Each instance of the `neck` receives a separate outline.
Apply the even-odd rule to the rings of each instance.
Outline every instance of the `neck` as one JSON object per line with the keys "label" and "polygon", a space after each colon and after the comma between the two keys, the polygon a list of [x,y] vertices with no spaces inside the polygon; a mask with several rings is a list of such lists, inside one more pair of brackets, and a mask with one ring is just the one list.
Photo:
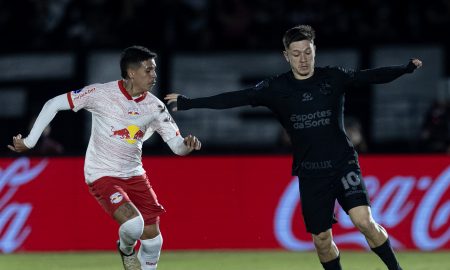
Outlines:
{"label": "neck", "polygon": [[125,80],[124,78],[123,83],[123,84],[125,88],[129,95],[133,97],[138,96],[142,94],[138,89],[134,87],[131,81],[132,80]]}
{"label": "neck", "polygon": [[300,80],[304,80],[309,78],[313,76],[314,74],[314,70],[313,70],[307,75],[303,75],[296,73],[293,69],[292,71],[295,79]]}

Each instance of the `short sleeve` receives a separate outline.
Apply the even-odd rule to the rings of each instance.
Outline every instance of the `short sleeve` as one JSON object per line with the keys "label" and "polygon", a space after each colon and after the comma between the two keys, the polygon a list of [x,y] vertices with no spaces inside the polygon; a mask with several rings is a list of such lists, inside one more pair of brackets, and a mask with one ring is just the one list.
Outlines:
{"label": "short sleeve", "polygon": [[76,112],[83,108],[88,109],[88,110],[92,108],[95,99],[97,95],[98,90],[95,85],[90,85],[81,89],[75,90],[67,93],[67,96],[69,103],[71,109]]}

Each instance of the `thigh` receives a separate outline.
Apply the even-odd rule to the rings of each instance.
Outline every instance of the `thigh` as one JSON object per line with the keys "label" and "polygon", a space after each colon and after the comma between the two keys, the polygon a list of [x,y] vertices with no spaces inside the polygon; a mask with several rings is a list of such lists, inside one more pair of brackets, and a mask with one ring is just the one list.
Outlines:
{"label": "thigh", "polygon": [[142,215],[144,220],[145,225],[155,224],[159,222],[159,216],[166,211],[158,201],[156,194],[151,186],[149,181],[146,175],[139,176],[133,177],[127,180],[127,193],[130,199]]}
{"label": "thigh", "polygon": [[300,196],[302,212],[307,232],[317,235],[330,229],[336,221],[334,214],[334,209],[336,197],[335,196],[334,187],[330,178],[323,177],[325,178],[306,178],[300,179]]}
{"label": "thigh", "polygon": [[123,180],[111,177],[104,177],[95,181],[89,185],[89,191],[94,197],[100,205],[111,217],[115,218],[114,213],[121,207],[125,204],[129,204],[131,203],[130,199],[127,194],[121,183]]}
{"label": "thigh", "polygon": [[337,198],[339,203],[348,215],[350,209],[360,206],[370,206],[370,201],[366,187],[362,176],[359,167],[355,166],[350,166],[345,169],[342,172],[335,180],[337,188]]}
{"label": "thigh", "polygon": [[140,215],[140,214],[137,208],[130,202],[126,202],[120,206],[115,210],[113,214],[113,218],[120,224],[122,224],[127,221]]}

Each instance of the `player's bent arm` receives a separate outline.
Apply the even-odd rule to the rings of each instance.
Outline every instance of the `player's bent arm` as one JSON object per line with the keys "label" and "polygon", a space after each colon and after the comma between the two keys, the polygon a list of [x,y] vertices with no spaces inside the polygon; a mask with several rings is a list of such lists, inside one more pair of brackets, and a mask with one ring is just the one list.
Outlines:
{"label": "player's bent arm", "polygon": [[29,135],[23,140],[23,144],[30,149],[34,147],[42,133],[47,126],[54,118],[58,111],[65,110],[69,110],[70,106],[69,102],[67,98],[67,94],[62,94],[51,99],[47,101],[43,107],[32,128]]}
{"label": "player's bent arm", "polygon": [[[360,84],[381,84],[390,82],[394,80],[407,73],[412,73],[415,69],[419,68],[421,64],[420,60],[416,59],[412,59],[406,65],[392,66],[363,70],[355,72],[354,79],[355,83]],[[420,65],[417,65],[415,61],[419,61]]]}
{"label": "player's bent arm", "polygon": [[185,140],[181,137],[183,136],[177,136],[171,139],[166,142],[172,151],[174,153],[177,155],[184,156],[189,154],[193,149],[188,147],[185,143]]}
{"label": "player's bent arm", "polygon": [[186,110],[194,108],[224,109],[238,107],[247,105],[251,105],[251,95],[254,90],[251,87],[250,89],[238,90],[240,91],[227,92],[212,96],[208,97],[196,98],[192,99],[184,96],[180,94],[177,99],[177,110]]}

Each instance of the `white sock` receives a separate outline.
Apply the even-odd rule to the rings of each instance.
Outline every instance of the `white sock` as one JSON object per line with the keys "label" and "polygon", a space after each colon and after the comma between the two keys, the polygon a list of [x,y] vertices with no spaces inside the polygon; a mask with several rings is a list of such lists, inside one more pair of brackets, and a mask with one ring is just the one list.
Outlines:
{"label": "white sock", "polygon": [[127,255],[132,254],[137,241],[141,236],[143,232],[144,226],[144,221],[141,215],[138,216],[127,221],[122,224],[119,229],[120,244],[120,248],[123,253]]}
{"label": "white sock", "polygon": [[141,240],[141,245],[138,253],[138,257],[141,264],[142,269],[145,270],[153,270],[157,268],[157,264],[159,260],[163,239],[161,233],[159,235],[152,239]]}

